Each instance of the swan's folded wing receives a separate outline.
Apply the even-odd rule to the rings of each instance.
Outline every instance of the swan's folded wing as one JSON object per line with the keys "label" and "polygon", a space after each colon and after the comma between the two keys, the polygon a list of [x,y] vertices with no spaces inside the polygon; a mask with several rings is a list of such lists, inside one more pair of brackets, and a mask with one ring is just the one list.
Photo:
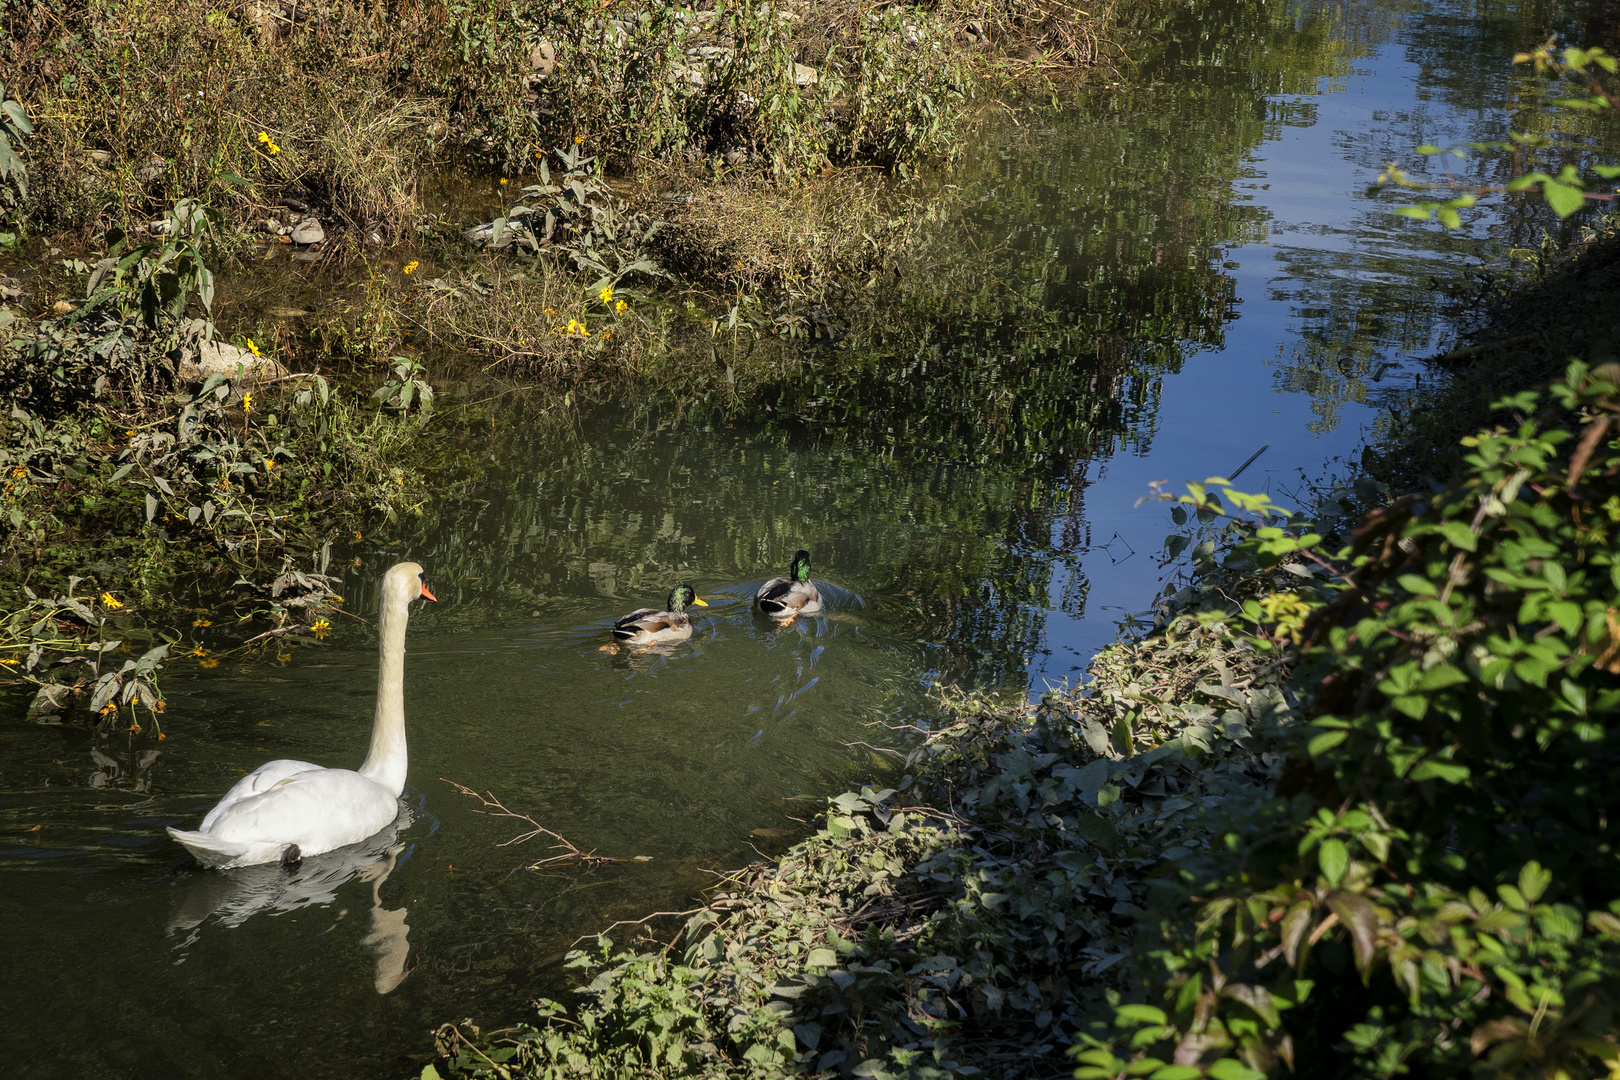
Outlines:
{"label": "swan's folded wing", "polygon": [[239,780],[209,813],[199,827],[200,832],[212,832],[214,824],[237,803],[269,790],[289,777],[304,772],[321,769],[321,767],[308,762],[286,759],[279,759],[268,762]]}
{"label": "swan's folded wing", "polygon": [[240,843],[297,843],[305,855],[315,854],[365,839],[390,824],[398,814],[398,800],[372,780],[350,770],[310,769],[289,774],[268,788],[217,809],[206,831],[222,840]]}

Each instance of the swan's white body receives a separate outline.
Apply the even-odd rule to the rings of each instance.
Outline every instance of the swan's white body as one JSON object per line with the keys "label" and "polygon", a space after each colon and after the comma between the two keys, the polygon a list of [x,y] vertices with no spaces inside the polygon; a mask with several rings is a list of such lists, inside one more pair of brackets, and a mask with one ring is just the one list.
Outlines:
{"label": "swan's white body", "polygon": [[197,832],[168,828],[169,834],[207,867],[232,868],[311,856],[361,841],[389,826],[397,817],[407,769],[403,692],[403,667],[408,605],[419,596],[433,598],[424,585],[421,566],[403,562],[390,569],[383,581],[380,621],[380,663],[377,708],[369,753],[359,771],[325,768],[304,761],[273,760],[241,779],[207,815]]}

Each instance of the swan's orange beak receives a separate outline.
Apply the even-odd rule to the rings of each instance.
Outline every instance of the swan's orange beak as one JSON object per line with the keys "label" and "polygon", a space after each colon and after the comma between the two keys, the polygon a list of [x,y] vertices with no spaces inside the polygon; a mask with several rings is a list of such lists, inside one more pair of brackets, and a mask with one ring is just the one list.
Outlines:
{"label": "swan's orange beak", "polygon": [[437,598],[427,587],[424,582],[422,583],[420,596],[428,600],[436,602]]}

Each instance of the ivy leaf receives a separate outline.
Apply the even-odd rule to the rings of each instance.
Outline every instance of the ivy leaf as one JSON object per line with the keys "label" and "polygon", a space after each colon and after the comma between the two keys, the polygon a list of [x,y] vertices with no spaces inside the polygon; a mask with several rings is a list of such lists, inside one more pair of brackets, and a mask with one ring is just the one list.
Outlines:
{"label": "ivy leaf", "polygon": [[1327,899],[1328,905],[1351,934],[1356,963],[1365,981],[1370,972],[1370,966],[1376,954],[1377,911],[1372,903],[1365,897],[1355,893],[1334,892]]}
{"label": "ivy leaf", "polygon": [[1265,1080],[1265,1074],[1233,1058],[1222,1058],[1209,1066],[1206,1075],[1214,1080]]}
{"label": "ivy leaf", "polygon": [[1476,552],[1478,543],[1478,538],[1465,522],[1453,520],[1440,523],[1440,531],[1449,544],[1469,552]]}
{"label": "ivy leaf", "polygon": [[1577,188],[1549,179],[1542,183],[1542,193],[1549,207],[1561,218],[1566,218],[1582,207],[1585,201],[1583,193]]}
{"label": "ivy leaf", "polygon": [[1330,838],[1322,842],[1318,855],[1319,869],[1331,888],[1337,888],[1348,866],[1349,859],[1347,847],[1343,841],[1336,838]]}
{"label": "ivy leaf", "polygon": [[1539,901],[1552,881],[1553,875],[1536,861],[1530,861],[1522,868],[1518,880],[1518,890],[1529,903],[1533,904]]}
{"label": "ivy leaf", "polygon": [[1448,783],[1457,784],[1469,779],[1470,771],[1467,766],[1430,758],[1421,762],[1410,772],[1409,779],[1414,782],[1433,779],[1438,779]]}

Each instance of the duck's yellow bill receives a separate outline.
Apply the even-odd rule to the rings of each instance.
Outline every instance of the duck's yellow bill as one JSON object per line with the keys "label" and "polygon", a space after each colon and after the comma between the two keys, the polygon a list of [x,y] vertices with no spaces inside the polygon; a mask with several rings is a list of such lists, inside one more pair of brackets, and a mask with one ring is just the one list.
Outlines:
{"label": "duck's yellow bill", "polygon": [[698,606],[708,606],[706,602],[700,598],[694,597],[693,603]]}

